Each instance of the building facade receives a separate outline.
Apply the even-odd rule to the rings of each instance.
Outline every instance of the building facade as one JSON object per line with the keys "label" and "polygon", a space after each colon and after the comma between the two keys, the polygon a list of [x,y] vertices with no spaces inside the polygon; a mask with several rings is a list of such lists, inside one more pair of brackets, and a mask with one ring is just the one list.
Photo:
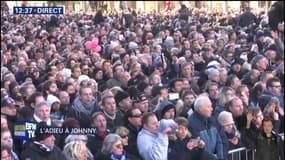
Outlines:
{"label": "building facade", "polygon": [[9,7],[26,5],[31,6],[52,6],[57,5],[65,6],[65,11],[67,12],[78,13],[83,12],[88,14],[92,14],[101,7],[103,7],[108,10],[119,10],[125,5],[138,11],[149,12],[154,11],[160,11],[166,8],[167,3],[170,3],[171,9],[175,10],[180,8],[180,4],[183,3],[190,8],[207,8],[207,10],[213,10],[225,13],[233,11],[241,11],[248,6],[257,12],[263,11],[267,11],[271,5],[275,1],[6,1]]}

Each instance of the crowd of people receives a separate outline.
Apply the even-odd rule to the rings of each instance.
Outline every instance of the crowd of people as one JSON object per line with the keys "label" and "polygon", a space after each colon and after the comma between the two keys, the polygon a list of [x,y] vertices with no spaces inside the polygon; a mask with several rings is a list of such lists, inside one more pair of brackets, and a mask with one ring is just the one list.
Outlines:
{"label": "crowd of people", "polygon": [[[11,15],[5,7],[1,8],[1,159],[14,160],[64,160],[183,160],[187,159],[204,160],[238,160],[238,155],[229,156],[228,151],[241,147],[256,149],[255,153],[258,160],[284,160],[283,140],[279,134],[284,132],[284,17],[273,29],[270,14],[263,12],[258,15],[253,14],[248,7],[240,14],[209,13],[191,9],[182,4],[177,14],[164,15],[159,13],[141,14],[127,7],[117,13],[105,14],[101,9],[94,15],[79,14],[53,15]],[[22,141],[14,138],[14,124],[19,121],[29,121],[38,123],[34,138],[27,141]],[[39,132],[39,127],[86,128],[96,128],[96,133],[85,135],[64,134],[60,135],[43,134]],[[244,158],[246,154],[240,154]]]}

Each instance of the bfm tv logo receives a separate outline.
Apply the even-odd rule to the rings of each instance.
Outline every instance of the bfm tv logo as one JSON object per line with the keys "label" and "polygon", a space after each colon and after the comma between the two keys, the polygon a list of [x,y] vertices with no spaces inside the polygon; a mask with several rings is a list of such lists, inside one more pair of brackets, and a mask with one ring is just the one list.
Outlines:
{"label": "bfm tv logo", "polygon": [[32,138],[34,138],[36,129],[36,125],[37,126],[35,122],[25,122],[21,121],[23,122],[16,122],[14,129],[14,134],[16,139],[23,140],[28,140]]}

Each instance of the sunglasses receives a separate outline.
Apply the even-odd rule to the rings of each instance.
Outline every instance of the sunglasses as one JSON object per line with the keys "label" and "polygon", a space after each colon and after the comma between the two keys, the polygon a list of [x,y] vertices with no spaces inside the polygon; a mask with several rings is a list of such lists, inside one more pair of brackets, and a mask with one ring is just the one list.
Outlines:
{"label": "sunglasses", "polygon": [[126,139],[124,138],[128,137],[128,135],[124,135],[120,137],[123,139]]}

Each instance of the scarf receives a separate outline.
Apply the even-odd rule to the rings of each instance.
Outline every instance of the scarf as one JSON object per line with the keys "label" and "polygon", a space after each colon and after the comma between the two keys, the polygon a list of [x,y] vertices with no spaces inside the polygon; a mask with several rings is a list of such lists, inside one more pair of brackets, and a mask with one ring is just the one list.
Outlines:
{"label": "scarf", "polygon": [[123,153],[121,155],[113,153],[111,153],[111,159],[114,160],[126,160],[126,154],[124,150]]}
{"label": "scarf", "polygon": [[91,115],[94,108],[94,103],[95,103],[94,99],[90,104],[85,104],[85,103],[81,101],[80,97],[76,97],[72,106],[72,107],[75,111],[79,118],[82,116],[80,116],[81,114],[79,113],[84,113],[86,115]]}

